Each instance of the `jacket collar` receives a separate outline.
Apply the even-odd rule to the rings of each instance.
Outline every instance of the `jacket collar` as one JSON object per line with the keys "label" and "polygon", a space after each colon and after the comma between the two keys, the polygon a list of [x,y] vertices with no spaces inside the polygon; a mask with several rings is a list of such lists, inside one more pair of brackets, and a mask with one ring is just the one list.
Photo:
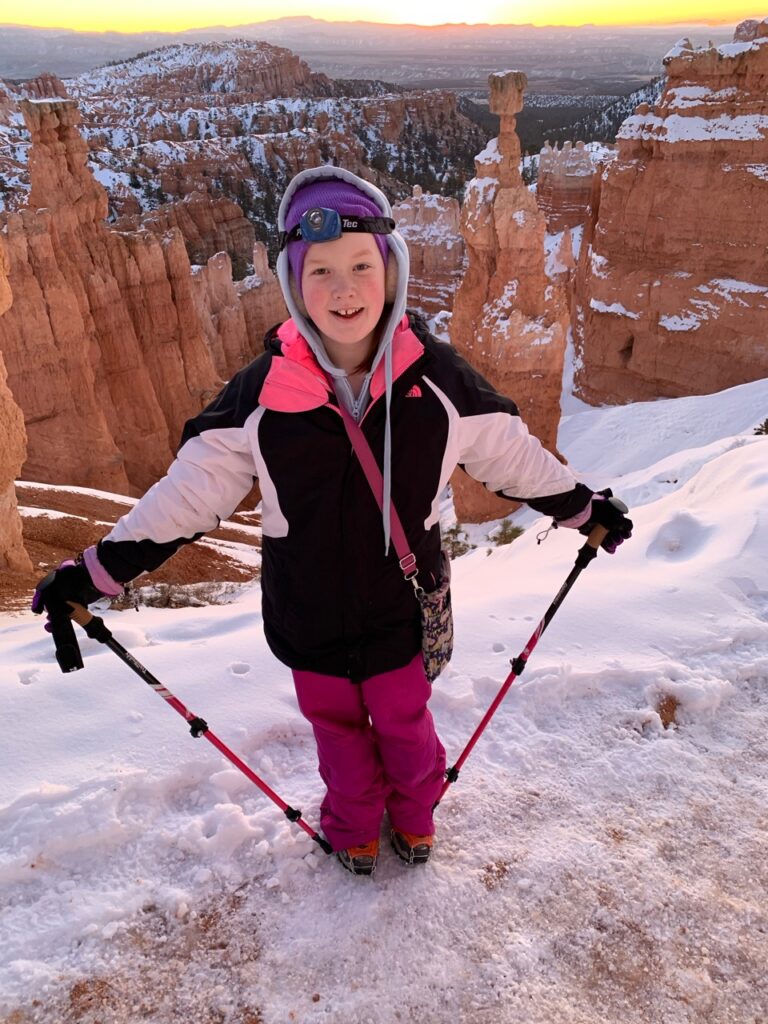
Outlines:
{"label": "jacket collar", "polygon": [[[304,412],[328,404],[332,389],[311,348],[293,320],[289,319],[280,326],[276,334],[281,343],[281,356],[274,356],[264,382],[259,400],[260,405],[273,411],[286,412]],[[392,338],[393,381],[400,376],[424,354],[424,346],[411,329],[407,314],[399,323]],[[384,365],[380,362],[375,369],[370,387],[372,404],[385,392]]]}

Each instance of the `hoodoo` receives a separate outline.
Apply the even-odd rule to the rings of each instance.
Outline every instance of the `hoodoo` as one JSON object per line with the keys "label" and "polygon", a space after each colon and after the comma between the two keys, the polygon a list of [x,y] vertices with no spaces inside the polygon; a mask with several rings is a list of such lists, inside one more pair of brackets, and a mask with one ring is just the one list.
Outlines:
{"label": "hoodoo", "polygon": [[[554,453],[560,413],[560,397],[568,316],[564,291],[547,280],[544,267],[545,217],[520,175],[520,143],[515,128],[515,118],[522,108],[526,77],[522,72],[512,71],[490,75],[490,110],[500,116],[500,133],[475,160],[476,176],[468,183],[462,214],[462,231],[468,255],[468,268],[456,297],[450,329],[451,342],[496,388],[514,399],[531,431]],[[511,506],[459,473],[453,479],[457,516],[462,521],[482,521],[509,514]]]}

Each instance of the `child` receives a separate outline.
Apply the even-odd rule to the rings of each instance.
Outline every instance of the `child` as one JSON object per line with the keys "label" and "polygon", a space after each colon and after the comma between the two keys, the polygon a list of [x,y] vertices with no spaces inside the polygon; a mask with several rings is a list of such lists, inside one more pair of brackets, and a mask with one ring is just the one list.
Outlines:
{"label": "child", "polygon": [[[93,601],[97,594],[118,595],[126,582],[159,566],[181,546],[212,530],[231,514],[258,478],[263,501],[263,618],[266,641],[277,658],[292,669],[299,707],[314,728],[321,776],[327,788],[321,809],[321,826],[343,865],[355,874],[371,874],[376,864],[382,816],[388,811],[393,849],[409,864],[424,863],[430,856],[434,833],[432,810],[444,777],[445,755],[427,706],[431,690],[424,670],[419,606],[391,541],[393,503],[418,566],[418,583],[429,592],[440,577],[439,497],[457,464],[488,487],[586,533],[598,522],[611,530],[603,545],[611,549],[631,532],[631,521],[581,483],[525,429],[513,401],[499,394],[449,346],[432,338],[421,319],[405,312],[409,264],[406,244],[395,228],[389,203],[378,189],[350,172],[329,165],[299,173],[288,186],[280,207],[278,276],[292,317],[266,336],[266,352],[237,374],[210,405],[186,425],[177,457],[167,473],[98,545],[59,569],[45,602]],[[350,443],[341,408],[359,424],[383,473],[383,503],[378,503]]]}

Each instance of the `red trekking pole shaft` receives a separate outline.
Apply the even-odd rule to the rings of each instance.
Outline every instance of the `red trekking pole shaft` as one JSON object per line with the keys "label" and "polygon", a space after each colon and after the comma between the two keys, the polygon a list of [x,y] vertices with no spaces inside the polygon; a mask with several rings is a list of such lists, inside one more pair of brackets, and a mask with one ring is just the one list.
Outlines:
{"label": "red trekking pole shaft", "polygon": [[280,808],[288,819],[298,825],[328,854],[333,853],[330,844],[315,832],[303,819],[300,811],[289,806],[255,773],[211,731],[203,719],[195,715],[118,642],[101,618],[92,615],[85,607],[70,603],[74,610],[71,617],[83,628],[89,637],[105,644],[188,722],[193,738],[203,736],[212,744],[271,800]]}
{"label": "red trekking pole shaft", "polygon": [[523,650],[511,663],[512,669],[492,703],[456,762],[446,772],[446,778],[437,800],[433,806],[433,810],[438,806],[450,785],[457,781],[460,770],[515,680],[524,671],[527,661],[536,645],[576,580],[586,566],[596,557],[599,546],[609,531],[601,526],[596,526],[591,532],[586,542],[578,552],[574,566]]}

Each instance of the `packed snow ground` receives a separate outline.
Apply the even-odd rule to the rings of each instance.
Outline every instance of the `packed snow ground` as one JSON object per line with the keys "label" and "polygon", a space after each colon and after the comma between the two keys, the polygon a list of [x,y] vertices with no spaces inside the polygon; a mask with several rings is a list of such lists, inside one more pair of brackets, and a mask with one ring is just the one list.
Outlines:
{"label": "packed snow ground", "polygon": [[[765,1024],[768,1002],[768,438],[752,434],[768,413],[768,380],[710,396],[595,410],[570,402],[559,442],[575,470],[593,485],[610,485],[631,505],[636,535],[612,557],[603,554],[583,573],[437,812],[438,842],[429,865],[409,870],[385,847],[374,879],[354,878],[328,857],[203,739],[192,741],[182,720],[108,650],[83,638],[86,671],[63,677],[53,662],[50,642],[32,615],[0,617],[3,715],[0,777],[0,1022],[204,1024],[352,1023],[587,1024],[708,1022]],[[296,710],[289,673],[269,655],[261,633],[258,586],[227,606],[106,614],[116,637],[315,826],[321,792],[310,729]],[[435,685],[431,708],[453,763],[572,565],[581,537],[562,529],[536,544],[546,523],[525,512],[526,533],[508,547],[480,546],[453,563],[457,642],[453,665]],[[667,729],[658,709],[675,710]]]}

